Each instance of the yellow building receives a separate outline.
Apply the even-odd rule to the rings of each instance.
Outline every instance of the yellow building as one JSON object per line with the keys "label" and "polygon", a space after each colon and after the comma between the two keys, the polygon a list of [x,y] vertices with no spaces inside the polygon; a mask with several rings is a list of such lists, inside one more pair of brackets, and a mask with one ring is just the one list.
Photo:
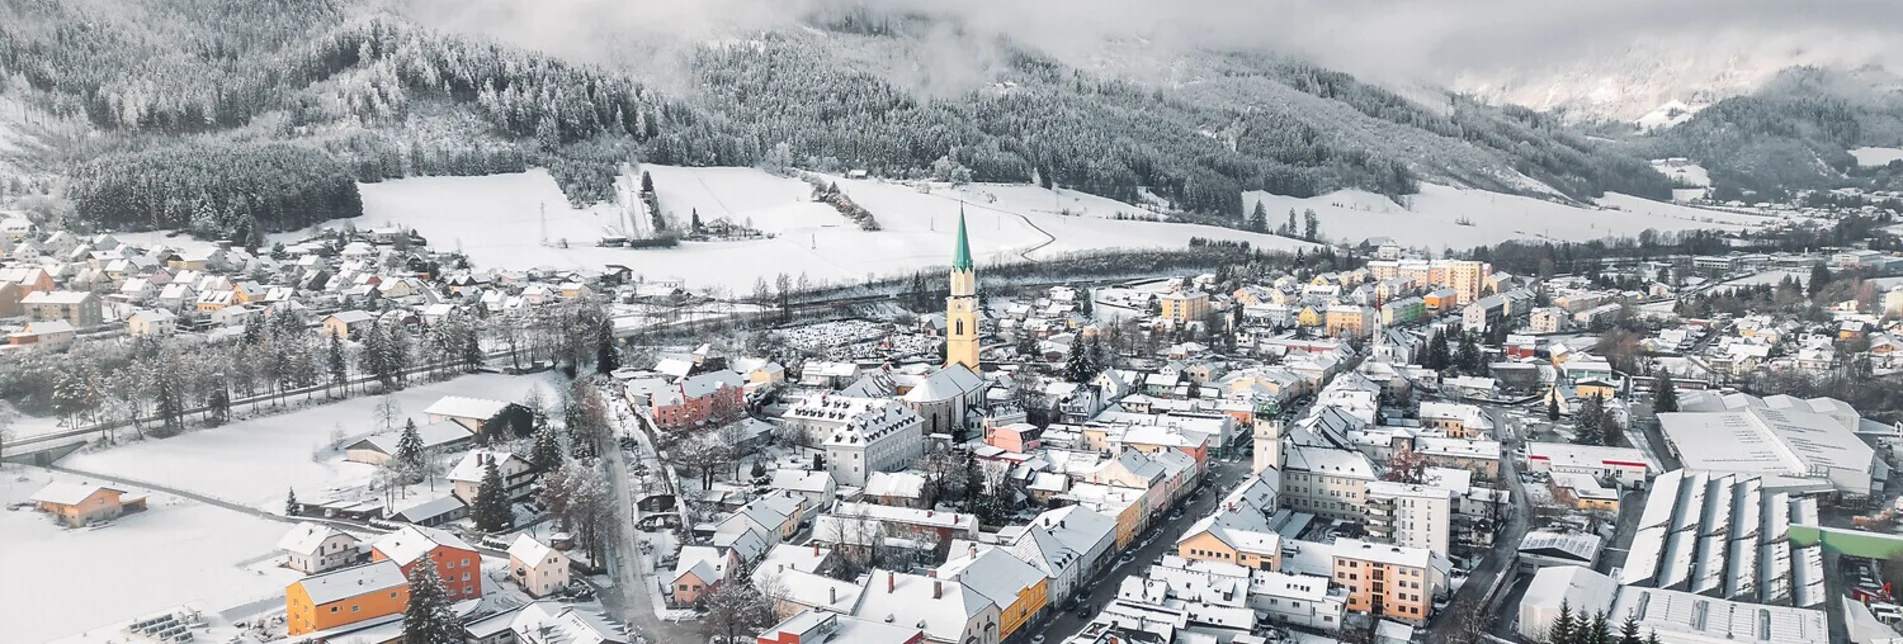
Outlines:
{"label": "yellow building", "polygon": [[964,555],[949,559],[935,573],[938,577],[958,581],[1000,607],[999,641],[1006,640],[1037,616],[1048,604],[1048,578],[1037,568],[1001,549],[970,544]]}
{"label": "yellow building", "polygon": [[1325,323],[1328,335],[1332,337],[1346,337],[1353,338],[1366,337],[1372,331],[1374,311],[1367,307],[1343,305],[1330,307],[1325,314]]}
{"label": "yellow building", "polygon": [[976,292],[976,276],[970,252],[964,216],[961,210],[953,264],[950,276],[950,294],[947,299],[946,334],[946,364],[963,364],[974,373],[980,373],[978,298]]}
{"label": "yellow building", "polygon": [[1221,520],[1224,515],[1218,514],[1203,519],[1189,528],[1177,543],[1177,555],[1187,559],[1234,564],[1257,570],[1272,571],[1280,569],[1281,544],[1279,534],[1272,532],[1260,532],[1227,525]]}
{"label": "yellow building", "polygon": [[1298,326],[1307,327],[1314,327],[1323,325],[1325,318],[1324,312],[1316,307],[1312,306],[1303,306],[1297,314],[1297,322]]}
{"label": "yellow building", "polygon": [[1209,310],[1209,298],[1206,293],[1194,290],[1187,291],[1175,291],[1165,294],[1159,298],[1161,309],[1160,313],[1162,317],[1180,325],[1203,321]]}

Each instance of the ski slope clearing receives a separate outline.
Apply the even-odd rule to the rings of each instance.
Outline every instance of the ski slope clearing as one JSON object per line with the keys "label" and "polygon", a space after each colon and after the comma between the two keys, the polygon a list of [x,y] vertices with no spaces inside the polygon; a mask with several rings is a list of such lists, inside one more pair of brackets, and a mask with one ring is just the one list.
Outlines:
{"label": "ski slope clearing", "polygon": [[[367,464],[344,462],[342,451],[328,449],[333,432],[341,431],[347,444],[379,430],[374,411],[381,397],[361,396],[342,401],[282,414],[241,421],[218,428],[194,431],[169,439],[149,440],[102,451],[76,454],[63,462],[67,467],[166,486],[272,512],[281,512],[287,490],[295,488],[302,499],[315,499],[330,488],[349,489],[363,486],[372,478],[375,468]],[[482,374],[406,389],[393,395],[404,416],[426,425],[423,410],[444,396],[454,395],[510,401],[522,400],[531,387],[542,386],[544,400],[559,400],[559,393],[541,377]]]}
{"label": "ski slope clearing", "polygon": [[1697,187],[1709,187],[1711,183],[1707,169],[1698,164],[1685,159],[1657,159],[1650,162],[1653,168],[1667,177],[1683,185]]}
{"label": "ski slope clearing", "polygon": [[1404,246],[1434,249],[1464,249],[1514,239],[1538,239],[1560,241],[1584,241],[1611,236],[1636,235],[1645,230],[1742,229],[1761,223],[1763,218],[1693,208],[1611,193],[1600,199],[1598,210],[1524,197],[1423,183],[1420,194],[1408,196],[1406,207],[1380,195],[1352,189],[1304,199],[1253,191],[1243,194],[1246,208],[1260,202],[1268,209],[1270,225],[1284,224],[1291,209],[1297,212],[1297,227],[1302,226],[1301,213],[1309,209],[1316,211],[1322,237],[1354,244],[1371,237],[1389,237]]}
{"label": "ski slope clearing", "polygon": [[1903,148],[1877,147],[1864,147],[1850,150],[1849,153],[1856,159],[1859,166],[1867,167],[1882,166],[1898,160],[1903,160]]}
{"label": "ski slope clearing", "polygon": [[[214,610],[282,594],[284,586],[301,576],[274,564],[276,542],[290,526],[154,492],[148,497],[149,510],[118,518],[105,527],[72,530],[59,527],[39,512],[27,508],[0,511],[0,568],[12,582],[0,584],[0,642],[40,642],[123,621],[193,601]],[[79,477],[10,465],[0,472],[0,497],[7,507],[24,501],[50,481],[83,482]]]}
{"label": "ski slope clearing", "polygon": [[426,177],[361,185],[366,215],[354,220],[335,220],[325,225],[368,227],[398,225],[416,228],[434,247],[463,250],[478,267],[598,269],[609,264],[627,265],[645,279],[680,279],[692,288],[710,287],[744,293],[759,279],[805,275],[814,284],[856,281],[948,265],[962,199],[974,256],[981,263],[1046,259],[1066,252],[1120,248],[1183,248],[1191,237],[1244,240],[1260,247],[1290,249],[1309,246],[1303,242],[1223,228],[1180,223],[1116,220],[1117,213],[1147,213],[1137,206],[1068,191],[1013,185],[930,186],[924,191],[914,185],[826,176],[856,202],[873,213],[882,230],[864,231],[823,205],[811,203],[808,184],[749,168],[679,168],[644,166],[653,179],[661,209],[683,221],[697,208],[705,221],[725,217],[777,234],[772,240],[684,242],[677,248],[634,250],[593,246],[602,233],[628,228],[622,208],[611,204],[572,210],[545,171],[481,177]]}
{"label": "ski slope clearing", "polygon": [[812,201],[812,186],[801,179],[778,176],[751,168],[692,168],[650,165],[640,168],[650,174],[662,213],[685,227],[689,224],[693,213],[698,212],[703,221],[726,220],[773,234],[827,226],[844,225],[850,223],[829,205]]}

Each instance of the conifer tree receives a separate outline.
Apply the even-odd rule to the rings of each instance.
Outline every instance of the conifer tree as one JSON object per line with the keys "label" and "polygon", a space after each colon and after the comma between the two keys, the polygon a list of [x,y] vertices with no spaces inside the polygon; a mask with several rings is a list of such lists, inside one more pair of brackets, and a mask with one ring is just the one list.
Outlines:
{"label": "conifer tree", "polygon": [[452,601],[434,565],[418,565],[412,567],[408,577],[409,597],[405,612],[403,638],[406,644],[460,644],[464,637],[462,629],[452,608]]}
{"label": "conifer tree", "polygon": [[1561,409],[1558,402],[1559,398],[1557,395],[1551,395],[1547,401],[1547,416],[1550,421],[1557,422],[1561,417]]}
{"label": "conifer tree", "polygon": [[1629,614],[1621,623],[1617,640],[1617,644],[1643,644],[1644,640],[1639,633],[1639,626],[1636,618]]}
{"label": "conifer tree", "polygon": [[530,455],[530,464],[539,471],[546,472],[559,468],[565,458],[558,437],[551,426],[545,422],[540,422],[534,435]]}
{"label": "conifer tree", "polygon": [[1070,349],[1063,375],[1067,381],[1074,383],[1083,383],[1089,381],[1095,374],[1090,363],[1086,348],[1075,343]]}
{"label": "conifer tree", "polygon": [[342,387],[347,395],[348,392],[348,367],[342,339],[335,335],[331,335],[328,343],[326,360],[330,386]]}
{"label": "conifer tree", "polygon": [[1659,377],[1653,392],[1653,413],[1667,413],[1679,411],[1679,402],[1675,382],[1670,373],[1666,372]]}
{"label": "conifer tree", "polygon": [[621,364],[620,356],[613,330],[613,320],[604,317],[597,329],[596,346],[596,371],[600,374],[609,374],[620,368]]}
{"label": "conifer tree", "polygon": [[285,511],[285,516],[298,516],[298,502],[294,489],[287,489],[287,493]]}
{"label": "conifer tree", "polygon": [[394,455],[397,459],[416,468],[420,472],[424,464],[424,445],[413,419],[406,419],[404,429],[400,436],[396,446],[397,453]]}
{"label": "conifer tree", "polygon": [[1551,644],[1574,644],[1578,629],[1569,602],[1562,602],[1560,613],[1548,628],[1547,641]]}
{"label": "conifer tree", "polygon": [[1604,431],[1605,419],[1604,401],[1598,395],[1589,395],[1582,400],[1579,411],[1575,416],[1576,422],[1576,432],[1574,440],[1575,444],[1594,445],[1605,445]]}
{"label": "conifer tree", "polygon": [[[473,503],[472,514],[478,529],[488,532],[503,532],[513,527],[513,516],[506,490],[500,473],[494,461],[488,459],[484,464],[484,471]],[[483,457],[493,459],[493,455]]]}

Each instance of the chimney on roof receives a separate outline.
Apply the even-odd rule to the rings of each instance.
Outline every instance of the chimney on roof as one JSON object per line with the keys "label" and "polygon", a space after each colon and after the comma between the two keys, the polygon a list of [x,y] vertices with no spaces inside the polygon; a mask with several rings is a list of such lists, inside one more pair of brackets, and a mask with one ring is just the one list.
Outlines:
{"label": "chimney on roof", "polygon": [[888,571],[887,579],[888,593],[894,592],[896,583],[894,574],[890,571]]}
{"label": "chimney on roof", "polygon": [[943,594],[942,581],[935,579],[933,581],[933,595],[934,599],[941,599]]}
{"label": "chimney on roof", "polygon": [[812,543],[812,554],[816,557],[820,555],[820,544],[816,541]]}
{"label": "chimney on roof", "polygon": [[828,586],[828,605],[837,603],[837,586]]}
{"label": "chimney on roof", "polygon": [[970,558],[974,559],[978,556],[978,552],[977,545],[974,543],[968,545],[968,552]]}

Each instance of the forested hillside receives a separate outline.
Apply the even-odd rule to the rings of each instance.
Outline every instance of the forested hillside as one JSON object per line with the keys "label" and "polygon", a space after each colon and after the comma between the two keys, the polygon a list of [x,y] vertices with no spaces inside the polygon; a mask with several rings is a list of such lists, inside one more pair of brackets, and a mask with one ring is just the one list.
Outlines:
{"label": "forested hillside", "polygon": [[1756,94],[1730,98],[1712,105],[1662,134],[1654,143],[1657,155],[1690,157],[1707,167],[1721,195],[1733,196],[1744,190],[1775,195],[1791,190],[1858,186],[1876,189],[1903,189],[1903,171],[1887,168],[1859,168],[1847,150],[1867,145],[1891,147],[1903,145],[1903,94],[1878,88],[1842,73],[1810,68],[1787,70]]}
{"label": "forested hillside", "polygon": [[[337,185],[415,175],[492,173],[546,165],[574,202],[607,199],[620,163],[635,160],[686,165],[796,164],[822,170],[861,168],[890,177],[951,176],[1057,184],[1128,201],[1163,197],[1171,207],[1241,220],[1245,189],[1306,197],[1348,187],[1406,196],[1423,180],[1586,199],[1610,190],[1660,198],[1669,186],[1637,158],[1593,143],[1532,112],[1465,104],[1434,111],[1338,72],[1266,56],[1212,55],[1198,60],[1193,82],[1158,85],[1071,69],[1024,43],[1002,43],[1008,61],[984,84],[948,94],[918,95],[864,59],[864,52],[922,47],[908,32],[834,22],[817,29],[698,47],[683,60],[656,60],[654,66],[683,66],[692,80],[687,93],[666,96],[639,81],[654,70],[579,65],[499,44],[424,28],[351,0],[6,0],[0,3],[0,87],[57,114],[83,118],[105,134],[89,162],[72,169],[78,216],[105,225],[185,227],[204,235],[283,229],[356,213]],[[210,151],[188,161],[174,139],[184,136]],[[291,171],[314,185],[300,187],[258,174]]]}

